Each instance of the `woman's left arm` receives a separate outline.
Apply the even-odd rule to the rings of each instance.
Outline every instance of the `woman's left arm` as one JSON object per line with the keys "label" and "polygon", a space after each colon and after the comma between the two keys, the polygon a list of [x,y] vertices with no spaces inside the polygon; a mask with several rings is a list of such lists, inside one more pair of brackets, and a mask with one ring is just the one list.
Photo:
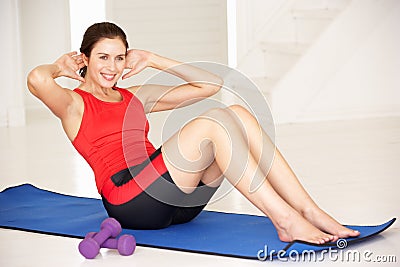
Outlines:
{"label": "woman's left arm", "polygon": [[148,84],[140,86],[134,86],[127,89],[133,92],[144,103],[145,113],[168,110],[189,105],[213,95],[219,91],[223,84],[223,79],[214,74],[202,69],[189,64],[185,64],[147,51],[139,50],[129,50],[126,57],[126,68],[131,70],[121,78],[125,79],[139,72],[148,67],[151,67],[171,74],[183,79],[186,83],[176,86],[156,85]]}

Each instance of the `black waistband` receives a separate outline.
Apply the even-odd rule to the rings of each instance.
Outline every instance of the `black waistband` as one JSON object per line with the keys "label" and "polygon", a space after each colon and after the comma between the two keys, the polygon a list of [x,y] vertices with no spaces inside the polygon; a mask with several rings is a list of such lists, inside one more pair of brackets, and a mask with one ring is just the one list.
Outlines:
{"label": "black waistband", "polygon": [[142,170],[158,156],[161,154],[161,147],[160,147],[141,163],[122,170],[118,172],[111,176],[112,181],[117,187],[122,186],[138,175]]}

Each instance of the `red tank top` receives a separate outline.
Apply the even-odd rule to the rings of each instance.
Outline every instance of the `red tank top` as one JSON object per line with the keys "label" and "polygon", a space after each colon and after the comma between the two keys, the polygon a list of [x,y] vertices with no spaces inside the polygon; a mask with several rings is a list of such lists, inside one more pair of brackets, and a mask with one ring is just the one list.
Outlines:
{"label": "red tank top", "polygon": [[138,164],[142,162],[156,150],[147,138],[149,126],[142,103],[132,93],[125,89],[115,88],[121,95],[123,99],[119,102],[106,102],[98,99],[90,93],[77,88],[73,91],[77,93],[83,98],[84,104],[84,112],[81,124],[77,135],[72,144],[88,163],[94,171],[97,189],[100,194],[106,181],[114,174],[124,169]]}

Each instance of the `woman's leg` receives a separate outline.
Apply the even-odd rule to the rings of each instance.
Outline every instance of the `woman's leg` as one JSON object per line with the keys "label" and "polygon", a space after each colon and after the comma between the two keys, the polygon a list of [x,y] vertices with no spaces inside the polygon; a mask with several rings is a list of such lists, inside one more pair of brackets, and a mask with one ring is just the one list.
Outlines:
{"label": "woman's leg", "polygon": [[[240,128],[228,110],[215,109],[188,123],[176,134],[163,144],[163,157],[171,176],[175,183],[184,191],[189,193],[198,183],[208,168],[217,166],[224,175],[242,194],[271,219],[277,230],[279,236],[282,241],[302,240],[319,244],[332,241],[335,236],[324,233],[315,227],[305,219],[285,201],[277,193],[265,177],[251,153],[247,142],[243,136]],[[255,192],[250,192],[249,190],[253,177],[262,182]]]}
{"label": "woman's leg", "polygon": [[261,169],[267,177],[268,180],[277,193],[290,205],[301,214],[316,227],[326,232],[334,235],[338,238],[342,238],[350,236],[357,236],[359,233],[343,226],[322,210],[317,205],[303,187],[294,173],[278,149],[275,150],[275,155],[271,166],[271,155],[262,150],[266,149],[270,150],[273,144],[269,137],[262,129],[257,121],[251,113],[243,107],[238,105],[234,105],[227,108],[235,113],[238,124],[242,126],[245,130],[248,137],[250,149],[254,157],[259,163]]}

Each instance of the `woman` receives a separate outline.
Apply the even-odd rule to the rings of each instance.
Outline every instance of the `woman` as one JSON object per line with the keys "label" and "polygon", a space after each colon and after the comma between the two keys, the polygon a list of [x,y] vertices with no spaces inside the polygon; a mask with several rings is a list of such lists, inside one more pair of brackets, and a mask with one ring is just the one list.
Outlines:
{"label": "woman", "polygon": [[[286,242],[301,240],[319,244],[335,241],[339,238],[358,236],[358,232],[344,227],[318,207],[304,189],[280,153],[261,129],[256,119],[243,107],[236,105],[222,109],[213,109],[188,123],[177,133],[156,150],[147,138],[148,126],[145,113],[168,110],[187,105],[208,97],[218,92],[222,84],[220,77],[199,68],[183,64],[147,51],[129,50],[125,34],[117,25],[110,23],[97,23],[88,28],[84,35],[79,54],[72,52],[62,56],[52,64],[39,66],[32,70],[28,77],[28,89],[37,97],[60,119],[65,132],[77,150],[89,163],[95,174],[97,187],[109,215],[119,220],[124,227],[139,229],[156,229],[190,221],[199,214],[225,177],[247,198],[272,221],[281,240]],[[149,67],[168,72],[183,79],[187,83],[177,86],[145,85],[121,89],[114,86],[119,78],[125,79]],[[81,81],[78,89],[68,90],[58,85],[54,79],[62,76]],[[261,157],[263,149],[269,149],[276,154],[271,165]],[[263,181],[254,193],[248,190],[253,178]],[[125,68],[130,71],[123,75]]]}

